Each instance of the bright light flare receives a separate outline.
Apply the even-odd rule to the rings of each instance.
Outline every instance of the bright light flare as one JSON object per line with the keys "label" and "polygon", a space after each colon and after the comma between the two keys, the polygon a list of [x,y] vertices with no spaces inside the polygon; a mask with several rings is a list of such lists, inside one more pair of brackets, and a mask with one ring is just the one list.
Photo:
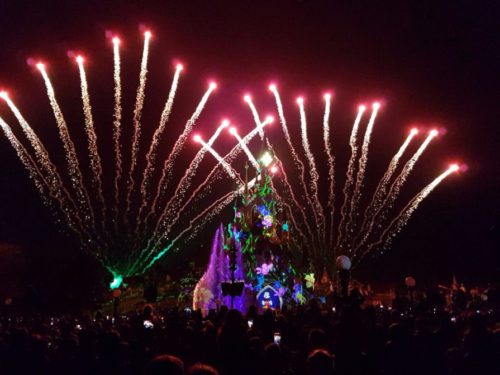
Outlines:
{"label": "bright light flare", "polygon": [[378,110],[380,107],[381,106],[379,102],[374,102],[372,105],[373,110]]}
{"label": "bright light flare", "polygon": [[274,92],[275,90],[276,92],[277,88],[276,84],[272,83],[268,86],[268,87],[270,91]]}
{"label": "bright light flare", "polygon": [[454,163],[449,166],[449,171],[453,172],[457,172],[461,169],[460,168],[459,164],[455,163]]}
{"label": "bright light flare", "polygon": [[331,100],[332,94],[328,92],[323,95],[324,100],[329,101]]}
{"label": "bright light flare", "polygon": [[209,84],[209,88],[212,90],[215,90],[218,86],[216,82],[215,81],[211,81]]}
{"label": "bright light flare", "polygon": [[193,136],[193,140],[198,143],[201,143],[202,141],[202,139],[200,135],[198,134],[197,134]]}
{"label": "bright light flare", "polygon": [[410,130],[410,134],[413,135],[417,135],[419,132],[418,128],[413,128]]}
{"label": "bright light flare", "polygon": [[364,112],[366,110],[366,106],[362,104],[358,107],[358,111],[360,112]]}
{"label": "bright light flare", "polygon": [[75,59],[78,64],[83,64],[84,62],[84,57],[80,55],[77,55]]}
{"label": "bright light flare", "polygon": [[274,122],[274,117],[270,115],[268,115],[267,117],[266,115],[265,122],[269,124],[270,124]]}
{"label": "bright light flare", "polygon": [[272,174],[276,174],[278,171],[278,167],[275,165],[274,165],[269,168],[271,169],[269,169]]}
{"label": "bright light flare", "polygon": [[9,97],[7,92],[5,91],[0,91],[0,98],[5,99],[3,100],[7,100]]}
{"label": "bright light flare", "polygon": [[184,67],[182,63],[178,63],[177,65],[176,63],[176,70],[181,71],[185,68]]}
{"label": "bright light flare", "polygon": [[112,282],[111,281],[109,285],[110,289],[115,289],[119,288],[123,281],[123,277],[119,275],[115,275]]}
{"label": "bright light flare", "polygon": [[152,36],[152,35],[151,31],[148,30],[144,32],[144,36],[146,39],[150,39]]}
{"label": "bright light flare", "polygon": [[302,97],[298,97],[296,100],[297,104],[302,105],[304,102],[304,98]]}
{"label": "bright light flare", "polygon": [[270,153],[266,151],[261,157],[260,160],[262,164],[266,167],[267,167],[273,162],[273,158],[271,154]]}
{"label": "bright light flare", "polygon": [[250,103],[252,99],[250,95],[249,94],[245,94],[243,98],[246,103]]}
{"label": "bright light flare", "polygon": [[44,71],[45,69],[45,64],[41,62],[39,62],[36,64],[36,68],[41,71]]}
{"label": "bright light flare", "polygon": [[112,42],[114,45],[118,45],[117,46],[121,44],[121,42],[120,38],[119,38],[115,36],[115,37],[112,38]]}
{"label": "bright light flare", "polygon": [[236,135],[237,133],[237,129],[234,127],[230,127],[229,129],[229,133],[232,135]]}
{"label": "bright light flare", "polygon": [[436,137],[439,133],[440,132],[436,129],[432,129],[429,133],[430,136],[432,137]]}

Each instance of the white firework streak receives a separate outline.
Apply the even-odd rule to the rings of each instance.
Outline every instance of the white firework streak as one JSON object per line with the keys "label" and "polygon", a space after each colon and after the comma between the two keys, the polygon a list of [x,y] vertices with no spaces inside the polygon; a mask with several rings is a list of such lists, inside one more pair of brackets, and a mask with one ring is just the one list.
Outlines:
{"label": "white firework streak", "polygon": [[260,168],[259,164],[253,155],[250,150],[241,137],[240,137],[235,129],[232,129],[231,133],[237,140],[241,146],[242,149],[247,156],[249,160],[252,165],[256,170],[260,170]]}
{"label": "white firework streak", "polygon": [[225,161],[223,157],[214,150],[210,145],[205,142],[200,138],[199,143],[219,162],[230,177],[237,182],[242,182],[236,171],[234,170],[230,164]]}
{"label": "white firework streak", "polygon": [[[358,206],[361,195],[368,158],[369,144],[375,120],[378,112],[379,107],[378,103],[373,105],[372,113],[367,126],[363,140],[361,154],[358,163],[358,167],[355,186],[350,205],[349,219],[346,224],[345,242],[349,242],[356,227],[356,224],[358,212]],[[352,251],[352,247],[348,250]]]}
{"label": "white firework streak", "polygon": [[43,204],[50,208],[50,203],[45,194],[45,186],[48,185],[43,176],[38,169],[34,161],[29,155],[27,151],[17,138],[12,131],[11,127],[0,117],[0,126],[9,142],[14,149],[17,155],[28,173],[30,178],[34,183],[39,193],[42,198]]}
{"label": "white firework streak", "polygon": [[144,171],[141,184],[141,189],[142,203],[138,212],[138,220],[139,224],[142,212],[147,207],[148,201],[148,191],[151,178],[155,168],[155,164],[157,156],[157,151],[161,137],[164,131],[167,122],[168,122],[172,109],[179,81],[180,75],[183,67],[180,64],[176,69],[166,103],[162,112],[159,125],[154,133],[148,153],[146,155],[146,159],[147,165]]}
{"label": "white firework streak", "polygon": [[328,248],[333,248],[334,217],[335,207],[335,161],[331,146],[330,133],[330,127],[329,123],[331,103],[331,97],[328,93],[325,97],[325,108],[323,120],[323,133],[324,147],[327,158],[328,164],[328,180],[329,184],[328,201],[328,206],[330,209],[330,220],[329,237]]}
{"label": "white firework streak", "polygon": [[121,121],[122,117],[121,94],[122,89],[121,82],[121,70],[119,46],[120,43],[118,38],[114,38],[113,41],[114,77],[114,109],[113,132],[113,137],[115,160],[114,192],[115,207],[114,208],[114,218],[115,230],[118,230],[119,200],[119,195],[120,191],[119,186],[123,171],[122,166],[121,145],[120,141],[121,135]]}
{"label": "white firework streak", "polygon": [[[180,179],[176,189],[171,198],[167,203],[153,232],[152,231],[154,237],[159,231],[165,232],[169,231],[171,226],[178,220],[182,211],[178,209],[191,184],[192,179],[196,173],[198,167],[207,151],[208,151],[206,147],[201,147],[186,170],[182,178]],[[207,143],[207,146],[211,147],[223,130],[229,126],[228,121],[223,121],[221,125],[217,129]],[[172,219],[172,215],[176,216]]]}
{"label": "white firework streak", "polygon": [[343,247],[344,233],[348,214],[348,210],[351,197],[351,192],[354,183],[355,167],[355,162],[357,158],[357,136],[361,119],[365,110],[365,106],[360,106],[355,120],[352,129],[349,142],[351,150],[351,155],[348,164],[346,175],[346,179],[343,190],[344,200],[341,210],[341,218],[338,227],[338,236],[336,246],[336,248]]}
{"label": "white firework streak", "polygon": [[83,177],[79,167],[79,164],[74,144],[70,137],[67,125],[55,96],[55,93],[52,84],[43,64],[38,64],[37,66],[42,75],[47,90],[47,94],[55,117],[59,132],[60,137],[66,154],[66,159],[68,170],[72,185],[76,193],[78,207],[84,215],[83,219],[86,225],[91,228],[95,226],[94,214],[93,211],[88,193],[83,183]]}
{"label": "white firework streak", "polygon": [[0,117],[0,126],[9,142],[14,149],[18,157],[27,171],[30,178],[33,182],[41,197],[43,204],[50,209],[56,218],[56,221],[59,222],[51,204],[51,202],[47,197],[45,193],[45,189],[49,192],[49,196],[57,202],[63,214],[66,218],[66,223],[69,229],[73,231],[79,238],[81,243],[83,243],[82,231],[78,227],[78,223],[74,222],[69,214],[64,211],[64,206],[60,200],[57,197],[53,196],[50,187],[50,183],[46,180],[34,161],[21,143],[13,133],[11,127]]}
{"label": "white firework streak", "polygon": [[147,226],[148,220],[151,216],[156,214],[155,207],[159,206],[164,195],[172,174],[173,165],[179,153],[183,147],[197,120],[201,114],[211,94],[216,87],[217,86],[211,84],[200,101],[195,111],[185,125],[183,132],[174,145],[168,157],[164,163],[160,180],[158,184],[156,193],[149,211],[144,220],[145,225]]}
{"label": "white firework streak", "polygon": [[130,211],[131,201],[131,195],[134,189],[135,180],[134,175],[135,169],[137,165],[137,155],[139,150],[141,131],[141,118],[145,97],[145,89],[147,77],[147,69],[149,50],[150,33],[146,32],[145,35],[143,52],[139,77],[139,85],[137,91],[133,120],[134,130],[131,149],[131,158],[130,167],[128,175],[126,199],[126,213],[125,220],[128,221],[128,215]]}
{"label": "white firework streak", "polygon": [[[204,197],[203,190],[209,183],[217,178],[217,173],[221,164],[217,163],[212,169],[203,182],[196,188],[183,205],[178,211],[179,215],[192,203],[193,199],[197,198],[200,199]],[[223,159],[227,163],[231,163],[241,151],[241,146],[239,142],[229,153],[225,155]],[[243,138],[243,142],[248,143],[254,137],[258,134],[258,129],[255,128],[250,132]],[[263,127],[270,123],[269,121],[265,121],[260,125]]]}
{"label": "white firework streak", "polygon": [[[315,159],[310,147],[307,131],[307,124],[304,104],[301,97],[298,101],[300,114],[301,132],[302,143],[309,166],[309,171],[311,183],[310,184],[310,192],[315,206],[314,211],[318,214],[321,235],[321,239],[320,244],[325,245],[325,218],[322,206],[319,200],[318,191],[318,187],[319,175],[317,171]],[[326,252],[326,248],[322,249]]]}
{"label": "white firework streak", "polygon": [[353,243],[355,247],[354,252],[356,252],[357,248],[356,244],[359,238],[364,232],[368,223],[372,220],[375,213],[379,208],[386,196],[388,185],[399,164],[401,158],[417,132],[412,130],[403,143],[397,152],[392,158],[386,171],[376,187],[372,200],[365,210],[364,216],[364,220],[356,238]]}
{"label": "white firework streak", "polygon": [[55,166],[51,161],[48,153],[43,144],[19,110],[9,97],[3,92],[0,97],[4,99],[16,118],[34,150],[36,159],[33,161],[40,163],[40,170],[44,176],[45,181],[47,181],[47,187],[53,199],[57,201],[62,213],[65,215],[67,220],[72,222],[73,227],[79,227],[81,231],[84,231],[84,224],[79,216],[76,204],[69,193],[65,188],[60,176]]}
{"label": "white firework streak", "polygon": [[[260,117],[256,107],[255,106],[250,96],[245,96],[245,101],[248,104],[255,122],[256,126],[259,126],[261,123]],[[264,133],[263,128],[259,128],[259,134],[262,141],[264,137]]]}
{"label": "white firework streak", "polygon": [[419,148],[404,166],[400,174],[396,178],[390,188],[386,198],[379,208],[374,214],[369,226],[363,237],[363,239],[357,247],[359,248],[365,244],[374,228],[378,226],[380,222],[384,220],[388,212],[394,204],[404,184],[418,160],[429,144],[432,139],[437,135],[431,131]]}
{"label": "white firework streak", "polygon": [[102,210],[102,217],[101,224],[104,230],[105,225],[104,220],[106,213],[106,207],[102,189],[102,165],[98,150],[97,141],[97,136],[95,130],[89,93],[87,80],[82,58],[77,56],[77,61],[81,84],[81,92],[85,122],[85,126],[88,142],[88,147],[90,163],[93,174],[93,183],[96,188],[99,200]]}
{"label": "white firework streak", "polygon": [[273,94],[274,95],[278,113],[284,134],[295,164],[299,171],[300,180],[304,191],[304,196],[308,203],[309,207],[311,207],[318,232],[318,236],[321,237],[319,219],[315,207],[309,194],[307,186],[305,182],[305,168],[303,163],[300,159],[293,145],[288,129],[280,96],[276,86],[272,85],[271,84],[270,89]]}
{"label": "white firework streak", "polygon": [[395,236],[406,226],[412,215],[424,199],[445,179],[451,174],[457,171],[459,167],[452,166],[436,178],[428,185],[423,189],[403,208],[399,214],[389,225],[381,235],[377,241],[368,245],[366,250],[362,254],[356,261],[358,262],[373,249],[383,244],[383,248],[389,246]]}

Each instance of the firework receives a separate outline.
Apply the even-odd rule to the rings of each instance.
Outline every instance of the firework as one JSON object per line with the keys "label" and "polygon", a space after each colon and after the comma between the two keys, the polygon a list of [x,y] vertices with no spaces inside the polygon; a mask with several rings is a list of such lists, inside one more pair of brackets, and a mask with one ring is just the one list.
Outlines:
{"label": "firework", "polygon": [[121,71],[120,52],[119,48],[120,44],[120,40],[117,36],[112,39],[113,43],[114,79],[114,110],[113,133],[114,152],[115,160],[115,174],[113,188],[114,186],[114,217],[115,229],[117,229],[119,210],[119,191],[120,193],[119,185],[122,173],[123,173],[122,167],[121,146],[120,140],[121,136],[121,120],[122,116],[121,97]]}
{"label": "firework", "polygon": [[237,130],[235,127],[231,127],[229,131],[237,140],[239,143],[243,151],[244,151],[252,165],[256,170],[259,170],[260,168],[259,164],[251,152],[246,144],[243,140],[238,134]]}
{"label": "firework", "polygon": [[328,163],[328,179],[329,183],[328,190],[328,201],[327,206],[330,211],[330,222],[328,242],[328,249],[333,246],[334,225],[335,195],[335,160],[332,151],[330,136],[330,125],[329,125],[331,101],[331,94],[328,93],[324,95],[325,105],[323,120],[323,134],[324,148]]}
{"label": "firework", "polygon": [[[69,188],[61,177],[60,168],[52,162],[48,151],[17,107],[5,92],[1,92],[0,96],[13,113],[33,150],[26,149],[4,120],[0,118],[0,126],[34,183],[44,202],[56,215],[57,221],[76,233],[83,249],[93,254],[113,276],[112,287],[117,287],[125,277],[145,272],[182,238],[191,237],[232,200],[237,192],[232,191],[215,200],[204,209],[190,213],[181,211],[186,208],[186,194],[205,152],[217,153],[211,147],[221,132],[230,125],[225,120],[192,161],[170,199],[166,199],[166,186],[170,179],[175,161],[216,86],[211,82],[170,153],[163,163],[162,175],[156,186],[153,177],[156,162],[159,157],[159,144],[172,110],[183,65],[177,64],[166,103],[148,149],[144,156],[145,163],[140,188],[140,194],[134,194],[135,176],[140,164],[141,115],[144,104],[151,33],[147,31],[144,35],[144,43],[132,121],[133,127],[130,164],[127,174],[127,184],[123,188],[120,183],[123,173],[122,144],[122,123],[123,119],[120,47],[120,39],[113,37],[114,88],[113,127],[113,145],[111,149],[114,165],[110,181],[113,193],[108,202],[103,192],[106,188],[106,176],[110,175],[104,171],[97,133],[99,124],[93,117],[84,57],[76,56],[79,75],[83,114],[90,162],[91,178],[88,187],[81,171],[77,151],[44,63],[35,65],[42,76],[65,153],[67,179]],[[146,208],[153,211],[156,221],[149,226],[141,225],[141,213],[146,212]],[[247,142],[271,121],[267,118],[252,134],[245,137],[242,141]],[[208,187],[214,174],[210,174],[203,184]],[[130,226],[134,221],[141,230],[131,231]],[[151,190],[156,191],[156,198],[151,200],[148,195]],[[120,197],[124,197],[125,208],[120,210]],[[160,210],[159,198],[168,200]],[[232,176],[240,181],[239,176],[230,168]],[[141,198],[138,205],[134,200],[137,195]]]}
{"label": "firework", "polygon": [[410,201],[392,221],[380,236],[378,240],[368,245],[362,254],[357,259],[358,263],[371,250],[376,247],[387,248],[391,243],[395,236],[406,226],[412,215],[424,199],[444,180],[453,173],[459,172],[459,168],[458,164],[451,164],[450,167],[437,177],[423,189],[412,199]]}
{"label": "firework", "polygon": [[321,236],[321,226],[319,218],[319,214],[316,209],[317,206],[314,204],[308,190],[305,180],[305,167],[303,163],[300,159],[297,152],[294,147],[289,133],[287,123],[284,112],[280,96],[276,84],[270,84],[269,89],[274,96],[278,113],[284,134],[293,160],[295,165],[299,172],[300,183],[304,193],[303,196],[307,202],[307,206],[311,209],[313,216],[315,220],[315,225],[317,229],[318,236]]}
{"label": "firework", "polygon": [[136,95],[136,100],[134,110],[133,122],[134,128],[131,151],[131,160],[128,176],[126,198],[126,213],[129,213],[131,202],[131,195],[134,189],[135,180],[134,178],[134,174],[137,163],[137,155],[139,151],[139,147],[141,132],[141,118],[145,97],[145,91],[147,76],[147,68],[149,53],[149,45],[151,37],[151,33],[147,30],[144,34],[144,44],[139,76],[139,84]]}
{"label": "firework", "polygon": [[[311,262],[319,273],[323,267],[331,268],[336,255],[348,253],[357,263],[368,253],[383,247],[381,242],[377,240],[370,242],[370,238],[381,232],[383,238],[392,237],[403,228],[411,214],[432,190],[451,173],[451,169],[438,178],[411,201],[398,217],[389,224],[384,226],[385,219],[391,210],[405,182],[429,144],[437,135],[437,130],[431,130],[414,155],[410,157],[392,183],[391,182],[403,155],[418,131],[413,129],[390,162],[388,167],[378,184],[364,212],[362,225],[356,225],[360,210],[359,204],[362,193],[368,160],[369,146],[380,105],[376,102],[372,106],[372,111],[365,130],[360,152],[358,150],[358,135],[366,107],[363,105],[359,106],[352,128],[349,143],[351,150],[343,190],[343,203],[340,209],[337,232],[335,228],[335,161],[331,144],[329,123],[331,106],[331,94],[324,94],[325,108],[323,119],[323,131],[324,151],[326,155],[328,175],[326,180],[328,184],[326,205],[320,202],[318,194],[319,175],[317,171],[316,162],[308,141],[307,124],[303,98],[298,99],[301,136],[305,159],[309,166],[310,185],[306,186],[303,172],[305,167],[292,143],[280,96],[274,83],[269,88],[274,96],[277,110],[288,147],[289,157],[281,154],[279,159],[273,150],[276,162],[274,175],[281,180],[283,184],[273,183],[280,201],[290,215],[290,219],[295,225],[306,229],[297,233],[301,241],[295,245],[304,250],[304,246],[309,246],[308,253],[312,255]],[[281,160],[292,159],[292,164],[299,173],[300,184],[291,184],[288,170]],[[326,228],[325,210],[329,211],[329,229]],[[271,140],[267,140],[268,148],[273,149]],[[251,103],[251,97],[245,97],[246,103]],[[300,200],[297,192],[305,192]],[[258,113],[255,107],[251,113]]]}
{"label": "firework", "polygon": [[[379,107],[378,103],[373,104],[360,149],[358,145],[358,136],[366,107],[360,105],[349,138],[350,153],[343,190],[343,202],[339,211],[335,206],[335,159],[330,137],[331,94],[324,94],[323,141],[327,164],[327,203],[320,200],[321,171],[309,142],[308,126],[303,97],[297,100],[303,153],[296,150],[291,138],[280,95],[275,84],[268,86],[274,99],[287,147],[274,149],[272,139],[264,135],[264,128],[274,121],[269,115],[263,121],[251,96],[247,94],[243,97],[250,110],[255,127],[242,138],[234,127],[228,129],[238,143],[223,157],[214,148],[215,141],[230,124],[225,119],[206,142],[199,133],[192,137],[201,146],[175,186],[169,189],[176,162],[217,85],[211,81],[166,158],[159,150],[173,107],[183,69],[181,64],[176,65],[166,102],[148,148],[141,155],[142,113],[144,107],[151,34],[148,30],[145,34],[132,120],[132,133],[129,168],[125,171],[122,155],[122,126],[123,122],[120,39],[113,37],[114,93],[112,148],[113,173],[106,173],[99,145],[102,141],[97,135],[98,123],[93,116],[84,57],[76,56],[80,81],[80,88],[91,175],[88,186],[81,170],[77,151],[44,63],[36,65],[42,76],[64,151],[67,177],[51,160],[49,152],[18,108],[4,91],[0,96],[13,113],[31,147],[26,148],[7,123],[0,117],[0,127],[33,181],[43,201],[56,215],[58,222],[64,222],[79,238],[83,249],[92,253],[113,275],[112,287],[117,287],[125,277],[142,274],[167,252],[177,246],[180,241],[193,238],[203,226],[250,186],[261,183],[264,172],[272,176],[271,184],[277,204],[284,209],[295,229],[291,233],[295,246],[314,257],[311,262],[319,272],[324,265],[330,267],[336,253],[349,253],[357,263],[372,251],[388,247],[392,239],[408,222],[411,216],[425,198],[447,177],[458,170],[458,165],[453,165],[417,194],[391,222],[385,224],[406,181],[423,153],[437,134],[437,130],[431,130],[416,152],[405,162],[399,174],[396,173],[402,158],[418,131],[412,130],[391,160],[364,212],[362,224],[357,224],[361,210],[360,205],[368,161],[369,147]],[[250,181],[243,181],[232,165],[242,152],[259,174]],[[199,185],[191,189],[192,182],[206,153],[212,155],[217,162]],[[215,199],[202,202],[212,190],[215,181],[227,177],[237,184],[225,184],[232,190]],[[262,146],[268,149],[256,159],[249,144],[259,134]],[[106,177],[114,194],[106,199]],[[157,182],[155,178],[156,165],[163,165]],[[142,177],[136,191],[136,174]],[[337,229],[335,216],[339,215]],[[122,200],[125,207],[119,208]]]}

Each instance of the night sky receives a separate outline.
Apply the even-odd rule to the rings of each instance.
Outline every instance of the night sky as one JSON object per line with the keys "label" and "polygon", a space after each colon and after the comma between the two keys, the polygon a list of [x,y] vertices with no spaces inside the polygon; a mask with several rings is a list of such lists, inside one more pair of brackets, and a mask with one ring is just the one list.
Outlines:
{"label": "night sky", "polygon": [[[334,143],[339,181],[342,185],[349,152],[348,139],[357,105],[379,99],[383,104],[373,135],[368,165],[367,189],[373,188],[410,126],[437,126],[446,132],[429,149],[416,168],[402,196],[408,199],[443,170],[451,160],[466,163],[468,172],[449,178],[426,200],[387,254],[367,261],[358,269],[355,277],[368,280],[400,280],[410,273],[418,279],[448,282],[455,273],[461,282],[499,281],[500,269],[499,215],[500,211],[499,102],[500,33],[496,27],[500,8],[495,2],[351,1],[344,4],[332,1],[176,1],[140,2],[104,1],[35,2],[21,1],[2,2],[0,10],[0,87],[6,88],[50,150],[62,150],[41,78],[26,62],[29,57],[45,60],[74,138],[83,127],[77,70],[67,51],[81,51],[88,58],[87,73],[96,116],[97,132],[109,140],[112,123],[112,51],[106,32],[118,33],[124,41],[122,52],[127,126],[130,122],[142,46],[141,27],[152,29],[149,82],[143,123],[145,140],[152,134],[168,91],[175,61],[182,61],[186,67],[171,128],[167,129],[166,143],[173,141],[211,79],[216,79],[221,85],[196,128],[207,137],[224,115],[249,130],[253,122],[240,97],[250,91],[264,112],[274,110],[272,98],[266,89],[270,81],[278,82],[294,138],[299,148],[298,113],[293,101],[298,94],[305,95],[313,150],[319,150],[323,91],[334,90],[332,117]],[[55,281],[89,277],[96,265],[77,250],[74,240],[59,233],[3,134],[0,138],[0,243],[18,245],[34,272],[30,279]],[[209,237],[201,237],[177,254],[165,256],[166,267],[177,259],[195,260],[202,264],[208,256],[208,246],[198,246]],[[6,105],[0,105],[0,115],[12,120]],[[182,153],[186,164],[194,154],[195,149]],[[220,147],[230,147],[233,140],[226,136]],[[282,132],[277,124],[272,131],[277,138]],[[82,154],[86,143],[76,141]],[[214,221],[206,230],[216,227]]]}

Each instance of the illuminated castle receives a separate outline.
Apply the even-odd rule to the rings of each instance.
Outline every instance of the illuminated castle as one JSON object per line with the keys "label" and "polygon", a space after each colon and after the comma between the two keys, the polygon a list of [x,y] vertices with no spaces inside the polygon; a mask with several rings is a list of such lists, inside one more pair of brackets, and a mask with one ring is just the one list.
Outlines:
{"label": "illuminated castle", "polygon": [[[235,202],[233,220],[225,226],[221,224],[214,237],[209,264],[206,271],[196,286],[193,296],[193,307],[205,310],[216,308],[218,304],[232,305],[242,311],[252,304],[262,308],[280,308],[284,301],[294,300],[300,302],[304,300],[301,276],[297,272],[293,265],[292,252],[290,246],[290,228],[274,192],[272,178],[278,169],[273,163],[273,157],[266,151],[260,159],[256,177],[249,182],[248,177],[248,165],[245,169],[245,185]],[[233,281],[243,286],[243,292],[232,300],[230,295],[224,296],[223,289]]]}

